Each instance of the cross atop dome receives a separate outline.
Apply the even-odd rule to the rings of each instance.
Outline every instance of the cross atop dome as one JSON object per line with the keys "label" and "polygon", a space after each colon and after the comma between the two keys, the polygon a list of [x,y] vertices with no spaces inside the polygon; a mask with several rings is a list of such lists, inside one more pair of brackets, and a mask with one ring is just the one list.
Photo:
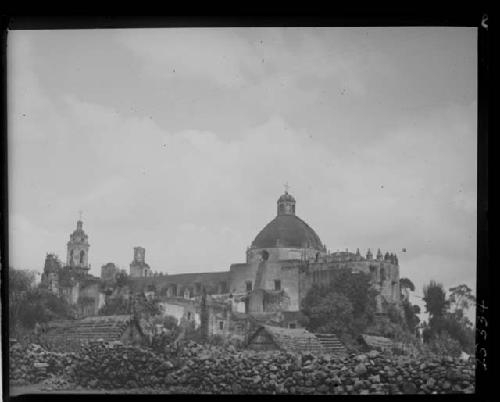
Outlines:
{"label": "cross atop dome", "polygon": [[286,182],[284,186],[285,188],[285,194],[288,194],[288,192],[290,185],[289,187],[288,182]]}

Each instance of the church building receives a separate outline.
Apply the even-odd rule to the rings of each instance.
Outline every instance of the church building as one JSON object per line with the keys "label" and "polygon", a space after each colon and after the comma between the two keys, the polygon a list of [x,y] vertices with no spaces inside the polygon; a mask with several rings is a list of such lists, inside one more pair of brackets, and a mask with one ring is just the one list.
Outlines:
{"label": "church building", "polygon": [[[370,275],[373,288],[377,291],[377,313],[384,314],[389,304],[400,306],[399,265],[396,255],[378,251],[375,258],[369,249],[364,257],[357,249],[355,253],[347,251],[329,253],[317,233],[303,220],[296,215],[296,199],[286,191],[277,199],[276,215],[256,236],[246,251],[245,262],[231,264],[229,271],[145,276],[132,278],[136,290],[150,288],[154,288],[156,294],[178,306],[182,299],[193,300],[199,299],[203,289],[215,300],[229,302],[234,313],[248,314],[256,316],[270,315],[285,317],[297,317],[300,312],[302,300],[314,284],[326,284],[333,279],[335,270],[347,268],[354,272],[363,272]],[[220,328],[225,328],[221,321]]]}

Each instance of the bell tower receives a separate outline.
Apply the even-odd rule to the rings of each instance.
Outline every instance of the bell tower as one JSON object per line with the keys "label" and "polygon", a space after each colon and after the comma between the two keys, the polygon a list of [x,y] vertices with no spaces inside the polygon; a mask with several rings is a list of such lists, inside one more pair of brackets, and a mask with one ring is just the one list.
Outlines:
{"label": "bell tower", "polygon": [[89,248],[88,237],[83,230],[83,223],[80,215],[80,219],[77,222],[77,227],[75,231],[70,235],[70,240],[67,244],[67,254],[66,265],[71,267],[75,267],[82,268],[87,270],[91,268],[88,263],[88,252]]}

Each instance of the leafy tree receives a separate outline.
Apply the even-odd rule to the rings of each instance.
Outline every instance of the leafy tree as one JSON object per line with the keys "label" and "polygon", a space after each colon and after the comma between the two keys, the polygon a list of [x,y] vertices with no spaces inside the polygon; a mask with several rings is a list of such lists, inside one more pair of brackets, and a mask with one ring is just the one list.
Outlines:
{"label": "leafy tree", "polygon": [[27,292],[22,299],[11,317],[11,323],[14,327],[18,326],[26,330],[32,330],[36,323],[45,323],[52,320],[73,318],[75,313],[73,308],[67,303],[65,299],[47,290],[39,288],[36,288]]}
{"label": "leafy tree", "polygon": [[431,280],[428,286],[424,287],[424,299],[426,302],[426,308],[430,315],[428,325],[424,328],[423,335],[424,341],[430,345],[434,343],[440,345],[446,342],[442,339],[451,339],[458,344],[460,349],[470,353],[474,351],[475,336],[472,323],[464,316],[464,312],[476,301],[471,289],[465,285],[460,285],[450,289],[450,295],[448,299],[442,286]]}
{"label": "leafy tree", "polygon": [[53,293],[40,287],[35,287],[35,273],[32,271],[9,268],[9,326],[11,335],[16,336],[34,329],[36,323],[44,323],[56,319],[64,319],[74,317],[74,310],[64,299]]}
{"label": "leafy tree", "polygon": [[333,331],[339,334],[349,334],[355,338],[374,320],[375,308],[375,292],[372,288],[369,275],[362,273],[353,273],[349,268],[344,268],[332,272],[333,278],[329,284],[321,285],[315,285],[311,288],[302,302],[302,311],[308,320],[308,328],[314,331]]}
{"label": "leafy tree", "polygon": [[448,299],[450,306],[450,313],[454,315],[457,320],[461,322],[468,327],[472,327],[473,325],[470,321],[465,315],[469,308],[476,303],[476,297],[472,294],[472,290],[466,284],[462,284],[455,287],[449,288],[450,294]]}
{"label": "leafy tree", "polygon": [[19,295],[24,292],[28,291],[34,287],[35,278],[35,274],[33,271],[16,269],[10,267],[9,272],[9,296]]}
{"label": "leafy tree", "polygon": [[320,293],[325,294],[333,292],[346,296],[353,305],[353,314],[356,316],[362,315],[368,308],[375,305],[374,299],[375,293],[371,286],[371,280],[370,276],[364,273],[354,273],[348,268],[342,268],[331,272],[331,281],[329,284],[321,285],[316,285],[311,292],[315,292],[320,288]]}
{"label": "leafy tree", "polygon": [[416,330],[419,323],[420,323],[420,318],[416,315],[420,313],[420,307],[417,305],[411,305],[407,300],[402,304],[404,313],[405,323],[407,328],[412,334],[416,334]]}
{"label": "leafy tree", "polygon": [[351,327],[353,322],[353,315],[354,307],[347,297],[339,293],[309,292],[304,301],[304,313],[309,319],[309,328],[316,332],[328,332],[343,333]]}
{"label": "leafy tree", "polygon": [[405,288],[408,289],[413,292],[414,290],[415,292],[415,287],[413,283],[410,279],[406,278],[401,278],[399,282],[400,282],[400,287],[401,289]]}
{"label": "leafy tree", "polygon": [[461,309],[466,310],[470,308],[471,304],[475,304],[476,300],[475,296],[472,294],[472,290],[466,284],[462,284],[455,287],[449,288],[450,294],[449,298],[450,304],[450,308],[453,310]]}
{"label": "leafy tree", "polygon": [[443,285],[432,280],[431,280],[429,284],[424,286],[423,291],[424,296],[423,299],[426,304],[426,309],[429,314],[431,318],[434,317],[442,317],[445,313],[448,306],[448,303],[446,299],[446,293],[443,287]]}

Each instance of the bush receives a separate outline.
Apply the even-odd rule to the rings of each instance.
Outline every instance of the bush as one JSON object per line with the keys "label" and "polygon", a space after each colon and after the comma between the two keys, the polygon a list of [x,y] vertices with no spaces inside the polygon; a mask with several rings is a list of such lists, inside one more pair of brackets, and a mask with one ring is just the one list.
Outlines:
{"label": "bush", "polygon": [[442,331],[442,332],[432,337],[428,345],[429,350],[433,353],[439,355],[458,357],[461,355],[462,349],[460,343],[456,340],[451,337],[446,331]]}
{"label": "bush", "polygon": [[456,341],[465,352],[470,354],[474,353],[475,345],[475,335],[473,330],[455,319],[452,315],[449,314],[443,317],[435,317],[430,319],[428,332],[426,335],[428,341],[440,334],[445,333],[451,338]]}
{"label": "bush", "polygon": [[362,273],[354,273],[348,268],[332,271],[333,277],[332,282],[326,285],[314,285],[307,294],[302,303],[302,311],[309,321],[306,328],[314,332],[333,332],[342,337],[350,337],[355,339],[374,321],[375,307],[375,293],[371,286],[369,275]]}
{"label": "bush", "polygon": [[[37,288],[26,291],[14,304],[9,306],[12,321],[11,323],[12,329],[20,331],[34,329],[36,323],[45,323],[49,321],[61,319],[69,319],[74,317],[75,313],[74,309],[68,304],[66,300],[45,289],[40,288]],[[16,327],[20,327],[18,330]]]}

